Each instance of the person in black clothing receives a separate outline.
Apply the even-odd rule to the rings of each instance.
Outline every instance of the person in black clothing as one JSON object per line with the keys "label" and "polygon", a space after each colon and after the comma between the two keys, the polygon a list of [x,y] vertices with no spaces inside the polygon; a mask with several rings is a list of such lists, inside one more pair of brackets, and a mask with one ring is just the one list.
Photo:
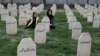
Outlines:
{"label": "person in black clothing", "polygon": [[38,19],[36,12],[33,12],[33,14],[30,20],[28,20],[27,25],[26,23],[25,29],[29,28],[33,28],[33,30],[36,26]]}
{"label": "person in black clothing", "polygon": [[52,11],[53,10],[49,9],[48,8],[47,15],[50,21],[50,29],[55,29],[55,26],[53,20],[54,22],[54,16],[52,15]]}

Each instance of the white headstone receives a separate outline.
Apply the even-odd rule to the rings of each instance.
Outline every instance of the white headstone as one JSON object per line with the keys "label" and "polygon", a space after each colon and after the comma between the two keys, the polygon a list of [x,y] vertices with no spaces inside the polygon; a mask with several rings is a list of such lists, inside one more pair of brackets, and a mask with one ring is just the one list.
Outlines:
{"label": "white headstone", "polygon": [[14,5],[12,6],[17,7],[17,4],[15,3],[12,4]]}
{"label": "white headstone", "polygon": [[81,34],[82,30],[82,26],[80,22],[76,22],[73,24],[72,31],[72,39],[78,40]]}
{"label": "white headstone", "polygon": [[98,14],[99,10],[98,12],[98,8],[94,8],[94,13],[95,15]]}
{"label": "white headstone", "polygon": [[37,6],[37,13],[41,13],[42,12],[44,8],[44,4],[39,4],[41,5]]}
{"label": "white headstone", "polygon": [[93,28],[99,28],[100,26],[100,15],[98,14],[94,16],[93,24]]}
{"label": "white headstone", "polygon": [[26,10],[26,14],[28,21],[32,16],[32,12],[33,14],[32,10]]}
{"label": "white headstone", "polygon": [[30,38],[23,38],[17,48],[17,56],[36,56],[36,45],[32,39]]}
{"label": "white headstone", "polygon": [[24,7],[25,6],[21,5],[19,7],[19,14],[22,12],[24,12]]}
{"label": "white headstone", "polygon": [[25,6],[24,4],[24,8],[25,12],[26,10],[30,10],[31,9],[29,5],[27,3]]}
{"label": "white headstone", "polygon": [[19,18],[19,25],[22,26],[26,25],[27,21],[27,17],[25,13],[20,13]]}
{"label": "white headstone", "polygon": [[70,10],[67,15],[66,15],[68,19],[68,23],[70,19],[74,16],[72,12]]}
{"label": "white headstone", "polygon": [[9,17],[9,13],[8,10],[4,9],[1,11],[1,21],[5,21],[7,20],[5,19]]}
{"label": "white headstone", "polygon": [[6,30],[7,34],[11,34],[12,35],[17,34],[17,22],[15,18],[11,16],[7,18],[6,21]]}
{"label": "white headstone", "polygon": [[44,16],[42,20],[42,23],[44,23],[46,27],[44,28],[46,28],[46,32],[49,32],[50,30],[50,21],[48,17],[46,16]]}
{"label": "white headstone", "polygon": [[89,8],[88,7],[88,4],[85,4],[85,9]]}
{"label": "white headstone", "polygon": [[91,50],[91,37],[89,33],[82,33],[78,41],[77,56],[90,56]]}
{"label": "white headstone", "polygon": [[17,8],[17,4],[15,3],[14,2],[12,6],[15,8]]}
{"label": "white headstone", "polygon": [[7,8],[10,13],[13,6],[12,4],[8,4]]}
{"label": "white headstone", "polygon": [[42,43],[46,43],[46,34],[45,25],[42,23],[38,23],[35,29],[35,36],[34,41],[37,43],[41,44]]}
{"label": "white headstone", "polygon": [[74,23],[78,21],[77,20],[75,16],[71,16],[71,18],[69,18],[69,29],[72,29]]}
{"label": "white headstone", "polygon": [[83,17],[87,17],[88,11],[87,9],[84,9],[84,12]]}
{"label": "white headstone", "polygon": [[89,12],[87,18],[87,22],[93,22],[93,13],[91,12]]}
{"label": "white headstone", "polygon": [[[33,12],[37,12],[38,8],[37,10],[37,7],[33,7],[32,10]],[[39,9],[40,9],[40,8],[39,7]]]}
{"label": "white headstone", "polygon": [[31,4],[29,2],[27,5],[30,10],[31,8]]}
{"label": "white headstone", "polygon": [[4,7],[1,3],[0,6],[0,13],[1,13],[3,9],[4,11]]}
{"label": "white headstone", "polygon": [[52,8],[51,6],[52,14],[55,15],[57,7],[56,4],[53,4]]}
{"label": "white headstone", "polygon": [[13,7],[12,9],[11,7],[11,16],[17,16],[17,8]]}

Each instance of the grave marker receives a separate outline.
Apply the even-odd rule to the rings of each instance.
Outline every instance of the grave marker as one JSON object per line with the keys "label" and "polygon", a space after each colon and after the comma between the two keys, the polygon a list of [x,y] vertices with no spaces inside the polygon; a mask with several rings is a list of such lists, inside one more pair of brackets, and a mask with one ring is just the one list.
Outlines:
{"label": "grave marker", "polygon": [[73,24],[72,31],[72,39],[78,40],[81,34],[82,30],[82,26],[80,22],[76,22]]}
{"label": "grave marker", "polygon": [[88,12],[87,21],[88,22],[93,22],[93,13],[92,12]]}
{"label": "grave marker", "polygon": [[99,28],[100,26],[100,15],[98,14],[94,16],[93,24],[93,28]]}
{"label": "grave marker", "polygon": [[36,45],[32,39],[30,38],[23,38],[17,48],[17,56],[36,56]]}
{"label": "grave marker", "polygon": [[5,21],[7,20],[5,19],[9,17],[9,13],[8,10],[4,9],[1,11],[1,21]]}
{"label": "grave marker", "polygon": [[46,28],[46,32],[49,32],[50,30],[50,21],[48,17],[46,16],[44,16],[42,20],[42,23],[44,23],[46,27],[44,28]]}
{"label": "grave marker", "polygon": [[8,11],[11,12],[11,10],[13,6],[13,5],[9,3],[7,7]]}
{"label": "grave marker", "polygon": [[20,13],[19,18],[19,25],[22,26],[26,25],[27,23],[27,17],[25,13]]}
{"label": "grave marker", "polygon": [[24,7],[25,6],[21,5],[19,7],[19,14],[22,12],[24,12]]}
{"label": "grave marker", "polygon": [[77,20],[75,16],[71,16],[69,19],[69,29],[72,29],[74,23],[78,21]]}
{"label": "grave marker", "polygon": [[17,8],[13,7],[12,9],[11,7],[11,16],[15,16],[13,17],[17,16]]}
{"label": "grave marker", "polygon": [[11,16],[7,18],[6,21],[6,30],[7,34],[11,34],[12,35],[17,34],[17,20],[13,17]]}
{"label": "grave marker", "polygon": [[52,14],[55,15],[57,7],[56,8],[56,4],[53,4],[52,8],[51,6]]}
{"label": "grave marker", "polygon": [[82,33],[78,41],[77,56],[90,56],[91,50],[91,37],[89,33]]}
{"label": "grave marker", "polygon": [[41,44],[46,42],[46,34],[45,25],[42,23],[38,23],[35,29],[35,39],[34,37],[35,42]]}

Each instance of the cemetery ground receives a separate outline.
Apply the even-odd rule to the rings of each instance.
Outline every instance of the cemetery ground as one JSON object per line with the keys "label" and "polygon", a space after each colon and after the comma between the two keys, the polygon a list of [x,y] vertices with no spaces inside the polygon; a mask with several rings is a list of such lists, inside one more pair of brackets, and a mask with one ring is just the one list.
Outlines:
{"label": "cemetery ground", "polygon": [[[55,16],[55,24],[56,28],[55,30],[51,30],[51,31],[47,33],[47,42],[44,44],[37,44],[37,56],[76,56],[77,54],[77,41],[73,40],[72,40],[71,36],[71,32],[68,28],[68,25],[66,17],[65,12],[64,10],[57,10],[57,12]],[[1,22],[0,20],[0,56],[17,56],[17,47],[20,42],[22,38],[31,37],[32,37],[33,40],[34,38],[34,30],[30,29],[24,29],[24,27],[22,26],[18,26],[18,34],[16,35],[7,35],[6,32],[6,26],[5,22]],[[84,19],[77,11],[74,11],[75,16],[77,17],[78,21],[82,23],[83,32],[89,32],[91,34],[92,40],[92,51],[91,56],[100,56],[100,29],[95,29],[92,27],[92,23],[88,23],[85,17]],[[46,13],[46,11],[42,12],[44,13],[39,14],[39,18],[41,18],[39,21],[41,21],[42,18]],[[19,18],[17,17],[16,17],[17,19]]]}

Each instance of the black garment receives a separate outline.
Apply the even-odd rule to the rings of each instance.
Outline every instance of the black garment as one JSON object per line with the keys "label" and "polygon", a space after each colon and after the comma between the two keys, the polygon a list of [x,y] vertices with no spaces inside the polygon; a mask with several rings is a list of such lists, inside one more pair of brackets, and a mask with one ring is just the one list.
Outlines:
{"label": "black garment", "polygon": [[46,15],[49,17],[50,23],[50,29],[55,29],[55,26],[53,20],[54,20],[54,16],[52,15]]}
{"label": "black garment", "polygon": [[[37,20],[37,17],[34,17],[30,19],[27,23],[25,28],[33,28],[34,29],[36,27],[36,20]],[[32,24],[31,21],[32,21]],[[33,20],[32,20],[33,19]],[[31,24],[30,23],[31,23]],[[30,25],[29,25],[30,24]]]}

